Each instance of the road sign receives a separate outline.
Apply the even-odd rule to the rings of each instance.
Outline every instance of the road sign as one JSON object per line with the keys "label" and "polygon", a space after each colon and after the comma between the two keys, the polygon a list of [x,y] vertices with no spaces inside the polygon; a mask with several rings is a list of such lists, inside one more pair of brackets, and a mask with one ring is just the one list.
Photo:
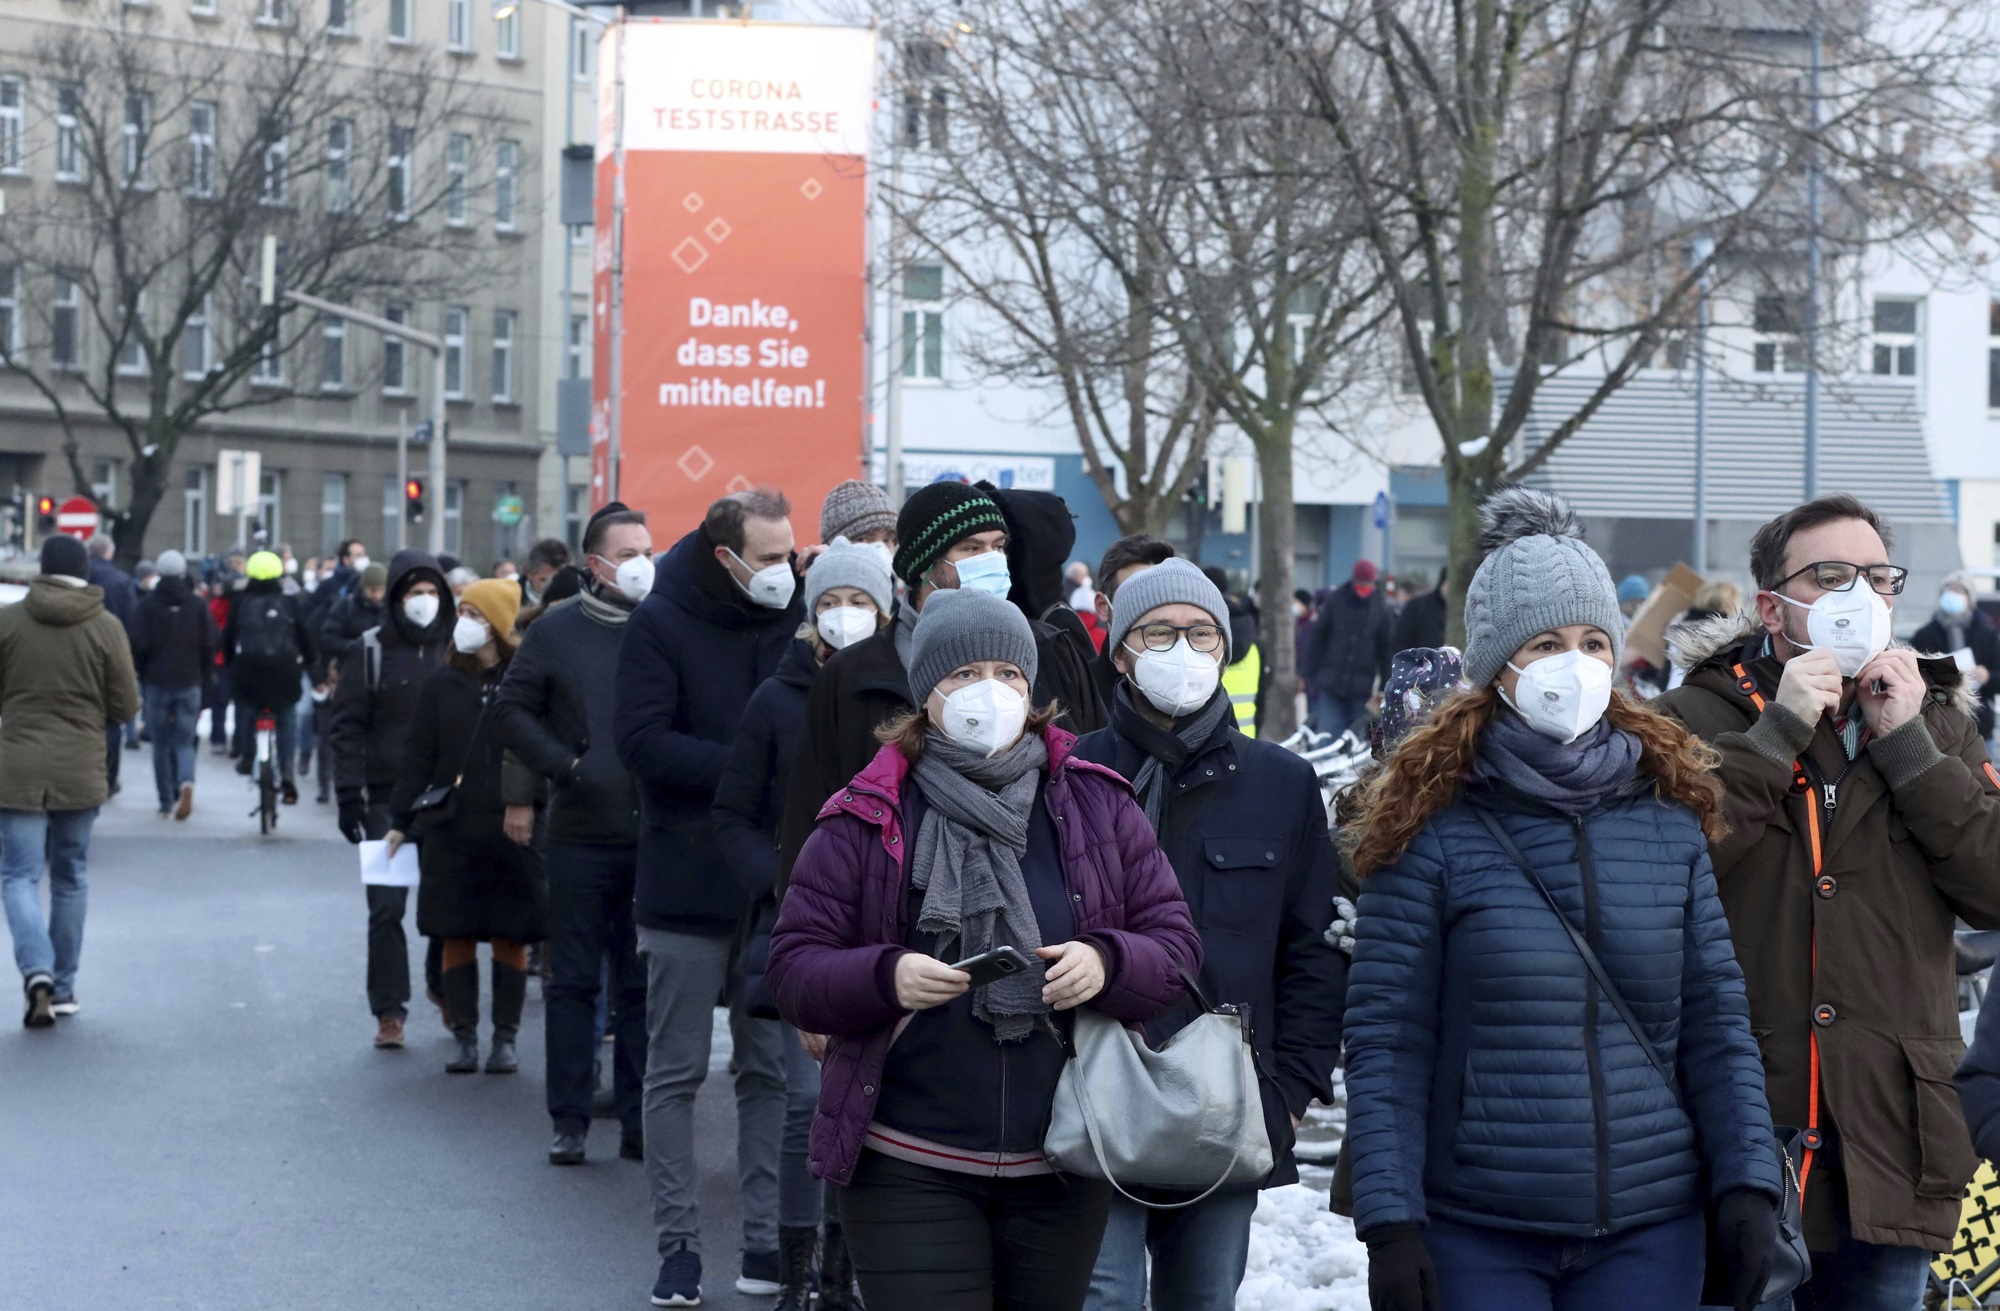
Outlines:
{"label": "road sign", "polygon": [[1378,491],[1372,503],[1372,522],[1375,529],[1382,530],[1388,527],[1391,510],[1391,503],[1387,491]]}
{"label": "road sign", "polygon": [[57,508],[56,527],[58,532],[86,541],[94,536],[100,525],[100,519],[95,503],[88,497],[74,496],[63,501]]}
{"label": "road sign", "polygon": [[497,498],[494,514],[495,521],[501,525],[510,527],[519,524],[525,515],[525,504],[519,495],[508,494]]}

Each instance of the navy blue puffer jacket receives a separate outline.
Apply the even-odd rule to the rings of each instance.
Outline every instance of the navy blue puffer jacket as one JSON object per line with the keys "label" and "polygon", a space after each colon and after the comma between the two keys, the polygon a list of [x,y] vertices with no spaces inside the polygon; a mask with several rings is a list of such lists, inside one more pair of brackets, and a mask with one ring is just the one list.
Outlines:
{"label": "navy blue puffer jacket", "polygon": [[[1601,1236],[1690,1214],[1721,1192],[1745,1187],[1779,1197],[1779,1168],[1744,986],[1697,818],[1636,784],[1580,821],[1557,815],[1500,789],[1480,788],[1433,816],[1400,860],[1364,880],[1345,1024],[1357,1232],[1443,1217],[1484,1226],[1562,1237]],[[1678,1072],[1678,1099],[1598,988],[1553,911],[1470,808],[1491,809],[1595,951],[1660,1052]]]}

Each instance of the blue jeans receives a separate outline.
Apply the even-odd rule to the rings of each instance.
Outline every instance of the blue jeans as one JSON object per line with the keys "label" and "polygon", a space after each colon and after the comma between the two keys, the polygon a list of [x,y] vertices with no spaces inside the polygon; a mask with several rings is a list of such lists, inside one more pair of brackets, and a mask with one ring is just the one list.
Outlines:
{"label": "blue jeans", "polygon": [[[1114,1193],[1106,1227],[1091,1276],[1085,1311],[1140,1311],[1149,1304],[1153,1311],[1231,1311],[1246,1267],[1251,1220],[1259,1197],[1254,1189],[1220,1191],[1193,1206],[1171,1211],[1151,1211]],[[1150,1303],[1146,1257],[1152,1255]]]}
{"label": "blue jeans", "polygon": [[782,1228],[818,1228],[822,1215],[823,1185],[809,1174],[809,1140],[821,1086],[821,1068],[799,1040],[798,1031],[788,1024],[781,1024],[786,1088],[785,1118],[780,1143],[778,1189],[779,1223]]}
{"label": "blue jeans", "polygon": [[1562,1239],[1519,1233],[1433,1218],[1423,1234],[1437,1276],[1443,1306],[1476,1307],[1483,1311],[1684,1311],[1698,1305],[1704,1269],[1706,1240],[1704,1217],[1697,1214],[1596,1239]]}
{"label": "blue jeans", "polygon": [[194,782],[197,750],[197,722],[201,707],[201,690],[198,685],[179,689],[172,689],[150,684],[144,688],[144,718],[152,738],[153,762],[159,806],[162,811],[170,810],[178,800],[180,784]]}
{"label": "blue jeans", "polygon": [[1367,698],[1346,698],[1315,691],[1310,696],[1311,717],[1317,731],[1337,735],[1356,723],[1367,714]]}
{"label": "blue jeans", "polygon": [[[51,812],[0,810],[0,894],[14,945],[16,961],[24,979],[39,974],[52,974],[57,997],[73,995],[81,948],[87,902],[86,867],[91,828],[99,809]],[[45,924],[40,907],[39,886],[45,861],[50,879],[50,913]]]}
{"label": "blue jeans", "polygon": [[1811,1279],[1791,1298],[1765,1304],[1758,1311],[1917,1311],[1925,1294],[1932,1253],[1916,1248],[1871,1244],[1847,1238],[1832,1252],[1814,1252]]}

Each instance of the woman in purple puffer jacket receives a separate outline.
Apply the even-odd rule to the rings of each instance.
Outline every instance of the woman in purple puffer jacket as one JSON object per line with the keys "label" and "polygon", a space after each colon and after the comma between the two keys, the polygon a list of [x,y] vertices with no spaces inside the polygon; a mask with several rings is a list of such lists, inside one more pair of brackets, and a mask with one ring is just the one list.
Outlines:
{"label": "woman in purple puffer jacket", "polygon": [[[910,687],[927,690],[921,709],[884,727],[885,745],[872,764],[827,803],[796,863],[773,936],[767,976],[783,1017],[803,1031],[830,1035],[810,1150],[813,1174],[843,1185],[840,1205],[850,1252],[869,1311],[1062,1311],[1083,1306],[1110,1199],[1106,1182],[1054,1175],[1040,1151],[1064,1057],[1065,1012],[1086,1004],[1123,1021],[1146,1021],[1170,1009],[1201,962],[1201,946],[1175,877],[1127,784],[1111,770],[1072,758],[1073,736],[1050,726],[1055,708],[1027,706],[1037,664],[1034,637],[1020,610],[1000,598],[963,588],[927,598],[909,656]],[[947,964],[1002,947],[1014,947],[1032,968],[978,989]]]}

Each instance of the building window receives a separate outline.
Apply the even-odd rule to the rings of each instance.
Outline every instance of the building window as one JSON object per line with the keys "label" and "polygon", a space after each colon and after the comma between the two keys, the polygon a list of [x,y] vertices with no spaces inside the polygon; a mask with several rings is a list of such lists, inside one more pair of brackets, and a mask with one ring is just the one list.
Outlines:
{"label": "building window", "polygon": [[260,473],[257,513],[257,526],[264,535],[265,545],[274,545],[282,541],[282,473],[274,470],[265,470]]}
{"label": "building window", "polygon": [[283,323],[270,311],[265,311],[269,334],[263,343],[251,372],[251,381],[256,384],[269,385],[282,385],[284,381],[282,350],[283,342]]}
{"label": "building window", "polygon": [[206,296],[198,307],[189,313],[184,322],[181,341],[182,370],[188,380],[198,380],[206,377],[213,369],[212,346],[210,331],[212,304],[212,296]]}
{"label": "building window", "polygon": [[288,201],[288,141],[281,128],[274,127],[267,130],[262,161],[262,203],[269,206],[284,206]]}
{"label": "building window", "polygon": [[351,33],[352,11],[352,0],[328,0],[328,30],[338,34],[347,34]]}
{"label": "building window", "polygon": [[1872,371],[1876,376],[1916,377],[1918,361],[1918,301],[1878,299],[1873,302],[1873,348]]}
{"label": "building window", "polygon": [[591,28],[580,26],[573,17],[570,21],[570,41],[573,52],[572,81],[586,84],[593,80],[592,64],[594,57],[595,37]]}
{"label": "building window", "polygon": [[472,52],[471,0],[446,0],[447,26],[447,48],[455,52],[468,53]]}
{"label": "building window", "polygon": [[[383,340],[383,357],[382,380],[384,392],[390,394],[407,394],[408,384],[406,373],[406,343],[400,338],[385,334]],[[385,307],[384,317],[393,323],[408,324],[408,305],[390,304]]]}
{"label": "building window", "polygon": [[468,200],[468,176],[471,147],[470,135],[454,133],[448,138],[446,160],[447,168],[446,223],[461,226],[467,222],[469,205]]}
{"label": "building window", "polygon": [[492,398],[495,403],[511,403],[514,399],[514,342],[516,314],[508,309],[494,312],[492,350]]}
{"label": "building window", "polygon": [[412,189],[412,155],[414,144],[414,132],[412,128],[391,126],[388,133],[389,148],[386,190],[389,216],[394,219],[407,220],[410,216]]}
{"label": "building window", "polygon": [[321,518],[321,553],[329,555],[336,553],[341,542],[346,539],[346,509],[347,475],[343,473],[324,473],[322,479]]}
{"label": "building window", "polygon": [[496,483],[493,514],[494,534],[492,553],[496,560],[512,558],[519,550],[525,519],[519,519],[512,523],[503,522],[500,515],[501,503],[507,498],[517,496],[517,486],[513,481]]}
{"label": "building window", "polygon": [[520,57],[521,17],[518,8],[496,21],[496,56],[503,59],[516,59]]}
{"label": "building window", "polygon": [[449,480],[444,488],[444,550],[451,555],[463,555],[463,513],[466,485],[463,480]]}
{"label": "building window", "polygon": [[2000,300],[1993,300],[1989,306],[1989,361],[1988,400],[1989,409],[2000,410]]}
{"label": "building window", "polygon": [[901,372],[905,378],[933,380],[942,378],[943,294],[943,271],[941,265],[919,264],[909,267],[904,276],[903,295],[905,303],[901,319],[903,356]]}
{"label": "building window", "polygon": [[117,502],[117,463],[110,459],[97,459],[92,462],[90,477],[92,496],[105,506],[115,506]]}
{"label": "building window", "polygon": [[55,172],[56,180],[73,182],[82,180],[83,160],[80,123],[81,111],[81,92],[78,86],[72,83],[59,86],[57,92],[57,130]]}
{"label": "building window", "polygon": [[143,336],[147,315],[147,293],[142,287],[131,300],[130,317],[121,336],[116,359],[116,371],[120,376],[135,377],[145,376],[148,370],[147,352]]}
{"label": "building window", "polygon": [[215,195],[217,107],[216,101],[196,100],[189,105],[189,195],[198,198],[209,198]]}
{"label": "building window", "polygon": [[19,352],[21,344],[22,323],[19,307],[19,266],[11,263],[0,264],[0,357],[10,358]]}
{"label": "building window", "polygon": [[60,273],[55,275],[51,305],[51,358],[54,368],[75,370],[80,367],[81,306],[79,284],[74,277]]}
{"label": "building window", "polygon": [[145,153],[148,137],[150,110],[149,96],[138,93],[128,93],[125,98],[124,118],[122,128],[122,173],[124,184],[132,189],[146,187],[145,170]]}
{"label": "building window", "polygon": [[412,7],[415,0],[388,0],[388,30],[389,40],[396,42],[408,42],[412,36]]}
{"label": "building window", "polygon": [[205,556],[208,551],[208,475],[206,467],[191,467],[185,470],[183,495],[184,521],[182,549],[184,554],[191,557]]}
{"label": "building window", "polygon": [[405,520],[406,514],[404,490],[400,479],[393,473],[384,479],[382,508],[383,524],[383,547],[385,554],[393,555],[395,551],[402,549],[405,543]]}
{"label": "building window", "polygon": [[321,333],[322,363],[321,390],[326,391],[340,391],[346,386],[346,358],[347,324],[343,319],[328,317],[323,320]]}
{"label": "building window", "polygon": [[24,171],[25,105],[25,88],[23,79],[17,76],[0,76],[0,173],[18,174]]}
{"label": "building window", "polygon": [[571,484],[564,488],[564,523],[565,539],[574,550],[581,550],[581,534],[590,514],[589,499],[590,487],[586,484]]}
{"label": "building window", "polygon": [[1753,371],[1758,373],[1801,372],[1806,368],[1801,334],[1804,322],[1805,301],[1801,295],[1758,295],[1753,304]]}
{"label": "building window", "polygon": [[495,227],[504,231],[513,231],[516,226],[516,201],[520,148],[517,141],[503,140],[496,144]]}
{"label": "building window", "polygon": [[354,130],[353,121],[346,119],[336,119],[329,123],[326,160],[326,208],[329,213],[343,213],[351,204],[350,168]]}
{"label": "building window", "polygon": [[191,14],[200,17],[214,17],[217,13],[217,0],[189,0],[189,10]]}
{"label": "building window", "polygon": [[573,379],[590,377],[590,349],[591,345],[590,320],[588,314],[571,314],[568,321],[565,368],[566,376]]}
{"label": "building window", "polygon": [[898,127],[899,144],[907,148],[943,151],[948,140],[948,97],[943,83],[948,71],[948,52],[942,44],[933,40],[921,39],[908,42],[904,48],[903,85],[901,92],[901,112]]}
{"label": "building window", "polygon": [[282,0],[259,0],[259,5],[257,21],[264,24],[277,24],[282,22],[284,17]]}
{"label": "building window", "polygon": [[446,309],[444,316],[444,356],[445,394],[448,399],[463,400],[466,395],[465,364],[467,326],[470,312],[462,307],[451,307]]}

